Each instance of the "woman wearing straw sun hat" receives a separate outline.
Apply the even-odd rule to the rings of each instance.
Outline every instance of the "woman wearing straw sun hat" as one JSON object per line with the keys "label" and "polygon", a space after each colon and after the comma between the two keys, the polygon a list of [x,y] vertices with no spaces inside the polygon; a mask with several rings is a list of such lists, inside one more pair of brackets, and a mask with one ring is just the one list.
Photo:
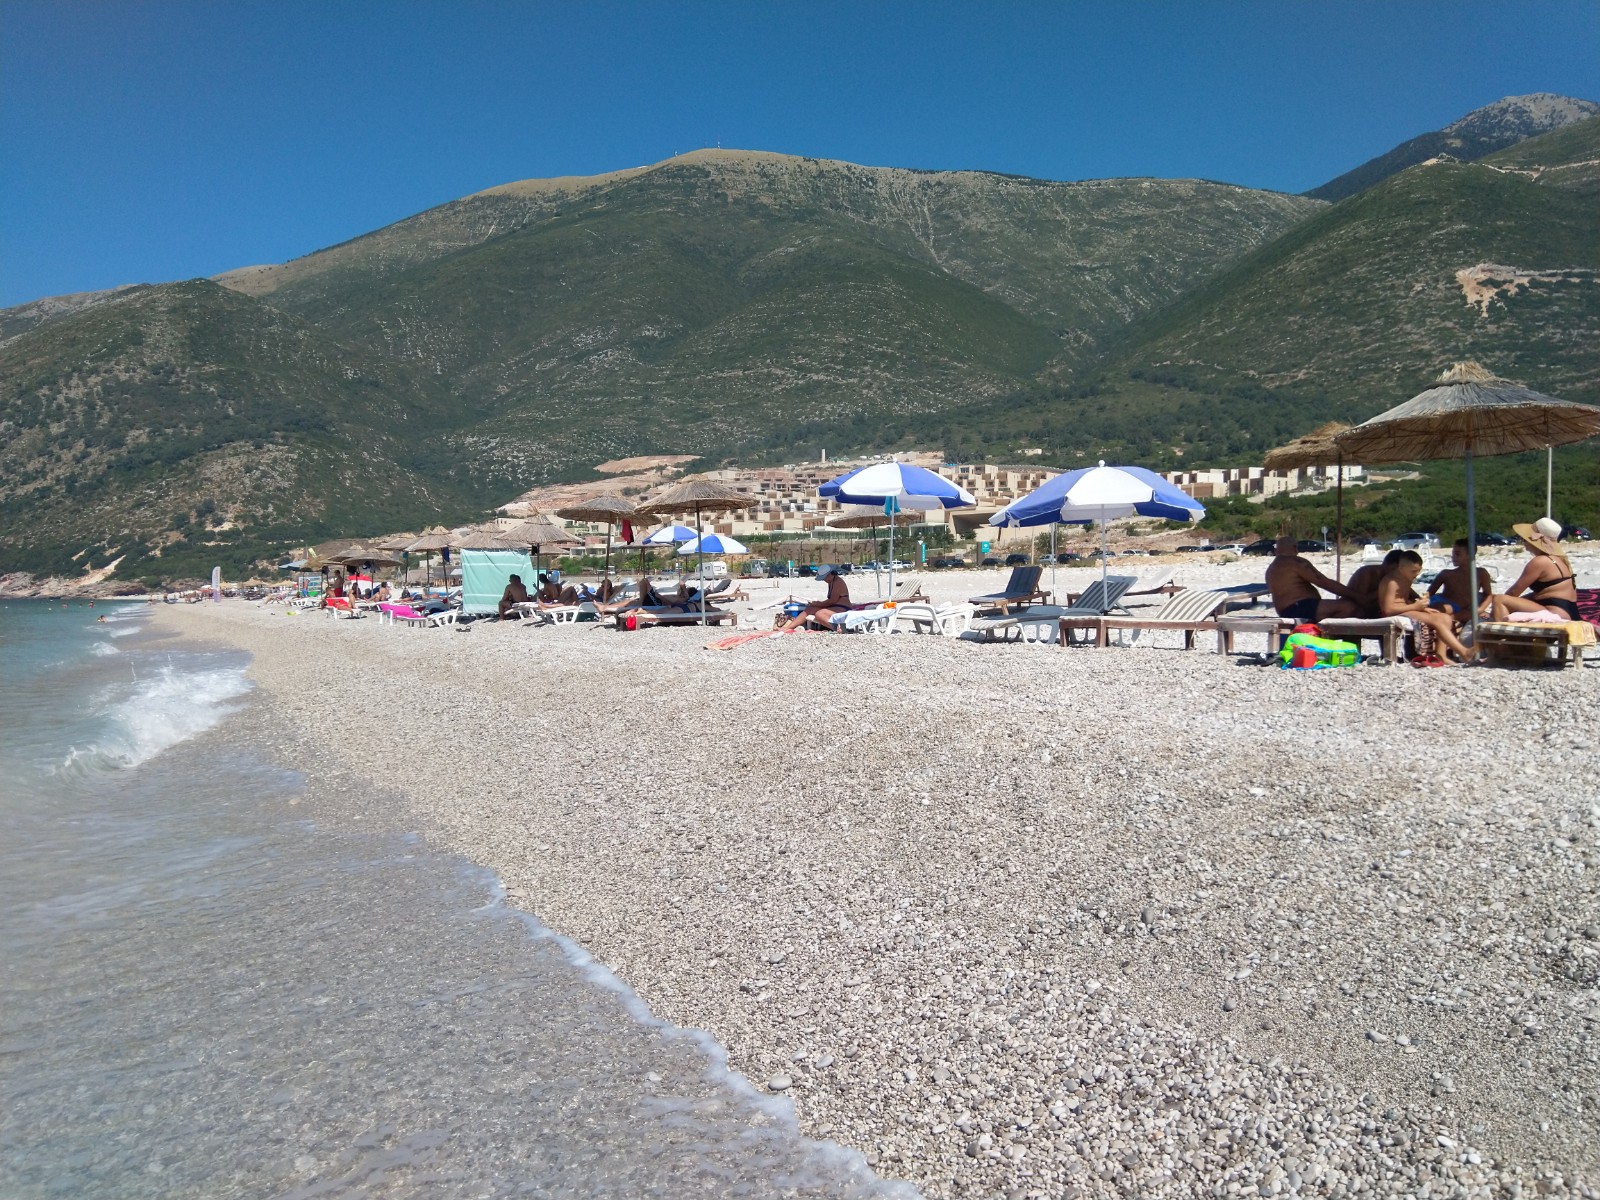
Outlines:
{"label": "woman wearing straw sun hat", "polygon": [[1579,620],[1574,572],[1568,559],[1558,546],[1563,528],[1548,516],[1530,524],[1514,524],[1512,530],[1532,556],[1508,592],[1491,597],[1493,620],[1502,622],[1512,613],[1537,613],[1544,611],[1567,620]]}

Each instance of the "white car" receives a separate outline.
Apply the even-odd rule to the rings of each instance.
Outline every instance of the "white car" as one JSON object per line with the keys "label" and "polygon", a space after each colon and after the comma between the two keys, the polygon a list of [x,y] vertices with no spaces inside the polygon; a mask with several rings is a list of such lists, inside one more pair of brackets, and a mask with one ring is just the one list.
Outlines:
{"label": "white car", "polygon": [[1401,535],[1392,544],[1391,549],[1402,550],[1418,550],[1439,547],[1440,543],[1437,534],[1426,532],[1409,532]]}

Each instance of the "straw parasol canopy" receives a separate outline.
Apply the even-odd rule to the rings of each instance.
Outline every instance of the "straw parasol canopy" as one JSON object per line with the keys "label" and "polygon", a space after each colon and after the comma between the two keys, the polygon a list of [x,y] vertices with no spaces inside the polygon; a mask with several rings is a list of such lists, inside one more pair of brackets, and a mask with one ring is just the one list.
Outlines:
{"label": "straw parasol canopy", "polygon": [[1335,438],[1351,429],[1350,425],[1339,422],[1328,422],[1306,434],[1268,452],[1265,456],[1263,464],[1268,470],[1286,470],[1304,467],[1342,464],[1344,457],[1335,442]]}
{"label": "straw parasol canopy", "polygon": [[675,486],[654,499],[636,507],[636,512],[642,516],[670,515],[682,513],[727,512],[750,508],[756,502],[753,496],[724,484],[709,480],[689,480]]}
{"label": "straw parasol canopy", "polygon": [[409,543],[404,549],[410,552],[432,553],[455,547],[458,543],[457,535],[441,526],[436,526]]}
{"label": "straw parasol canopy", "polygon": [[892,522],[897,529],[907,529],[915,525],[928,523],[924,513],[907,511],[895,514],[893,518],[881,512],[871,512],[859,515],[840,516],[826,522],[824,527],[830,529],[846,529],[853,530],[886,527]]}
{"label": "straw parasol canopy", "polygon": [[535,514],[517,524],[505,527],[500,531],[502,536],[515,544],[523,546],[547,546],[580,544],[582,540],[542,515]]}
{"label": "straw parasol canopy", "polygon": [[1438,385],[1336,437],[1338,447],[1350,461],[1378,463],[1507,454],[1578,442],[1600,434],[1600,408],[1554,398],[1495,376],[1476,362],[1455,363],[1440,376]]}
{"label": "straw parasol canopy", "polygon": [[331,565],[340,565],[369,564],[375,566],[394,566],[401,565],[401,560],[389,553],[371,546],[365,546],[354,542],[333,553],[321,556],[321,560]]}
{"label": "straw parasol canopy", "polygon": [[605,493],[556,510],[554,515],[562,519],[612,525],[617,525],[632,518],[639,507],[633,501],[614,493]]}
{"label": "straw parasol canopy", "polygon": [[411,544],[418,535],[411,533],[390,534],[373,542],[374,549],[392,552],[403,552],[408,551]]}

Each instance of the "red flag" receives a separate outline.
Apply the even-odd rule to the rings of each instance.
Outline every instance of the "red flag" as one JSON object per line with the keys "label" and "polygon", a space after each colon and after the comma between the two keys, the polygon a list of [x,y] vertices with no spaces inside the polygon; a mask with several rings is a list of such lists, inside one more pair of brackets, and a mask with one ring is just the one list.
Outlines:
{"label": "red flag", "polygon": [[634,533],[631,521],[624,520],[621,525],[621,535],[625,544],[631,544],[634,540]]}

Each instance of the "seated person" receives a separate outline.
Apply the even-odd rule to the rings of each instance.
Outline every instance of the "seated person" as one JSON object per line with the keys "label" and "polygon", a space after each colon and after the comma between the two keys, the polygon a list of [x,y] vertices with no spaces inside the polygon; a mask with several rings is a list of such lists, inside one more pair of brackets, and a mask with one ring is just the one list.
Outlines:
{"label": "seated person", "polygon": [[608,576],[603,580],[593,596],[594,603],[609,603],[619,588]]}
{"label": "seated person", "polygon": [[529,596],[526,588],[518,574],[511,574],[498,606],[498,618],[504,621],[510,613],[517,615],[515,605],[528,602]]}
{"label": "seated person", "polygon": [[[1265,572],[1265,581],[1271,593],[1275,610],[1279,615],[1301,623],[1314,623],[1319,620],[1355,617],[1361,615],[1357,602],[1352,599],[1346,586],[1326,577],[1298,553],[1295,538],[1286,535],[1278,539],[1274,548],[1274,559]],[[1320,596],[1318,588],[1334,593],[1340,599],[1326,600]]]}
{"label": "seated person", "polygon": [[1379,608],[1381,616],[1405,615],[1431,630],[1435,637],[1464,664],[1471,662],[1476,649],[1468,649],[1455,637],[1455,623],[1449,615],[1432,608],[1426,600],[1416,599],[1413,586],[1422,569],[1422,558],[1415,551],[1401,551],[1399,561],[1382,579],[1379,586]]}
{"label": "seated person", "polygon": [[1428,599],[1433,606],[1451,615],[1458,625],[1470,620],[1475,603],[1481,615],[1487,615],[1492,591],[1492,578],[1486,569],[1478,568],[1476,601],[1468,583],[1469,549],[1467,539],[1461,538],[1452,545],[1452,567],[1439,572],[1428,588]]}
{"label": "seated person", "polygon": [[852,606],[844,578],[833,565],[828,565],[818,570],[818,578],[826,580],[827,592],[826,598],[808,604],[788,622],[781,627],[783,631],[790,631],[808,624],[822,630],[830,630],[834,628],[832,621],[836,616],[851,610]]}
{"label": "seated person", "polygon": [[562,590],[553,573],[546,573],[537,590],[537,602],[543,605],[558,605],[562,603]]}
{"label": "seated person", "polygon": [[382,603],[389,602],[393,598],[389,584],[385,582],[373,593],[372,598],[373,602]]}
{"label": "seated person", "polygon": [[1548,613],[1569,621],[1580,620],[1574,571],[1569,560],[1558,546],[1562,527],[1551,518],[1542,518],[1532,524],[1514,524],[1512,530],[1532,556],[1507,593],[1491,596],[1492,620],[1505,622],[1512,613]]}
{"label": "seated person", "polygon": [[631,598],[618,598],[606,603],[597,605],[597,612],[603,615],[610,615],[636,608],[665,606],[665,601],[653,586],[648,575],[642,575],[637,582],[636,595]]}
{"label": "seated person", "polygon": [[1361,618],[1376,618],[1380,615],[1378,603],[1378,586],[1383,576],[1397,564],[1402,551],[1395,549],[1388,552],[1380,563],[1369,563],[1355,570],[1345,585],[1349,598],[1359,606]]}

